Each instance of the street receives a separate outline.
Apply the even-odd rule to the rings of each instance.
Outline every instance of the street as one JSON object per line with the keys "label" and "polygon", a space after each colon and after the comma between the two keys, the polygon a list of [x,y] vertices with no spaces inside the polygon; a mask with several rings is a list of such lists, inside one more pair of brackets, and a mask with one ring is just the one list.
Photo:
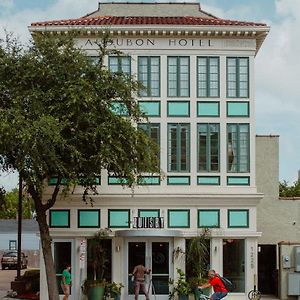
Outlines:
{"label": "street", "polygon": [[[15,278],[17,274],[17,270],[4,270],[0,269],[0,299],[5,296],[6,296],[8,290],[9,291],[10,289],[10,284]],[[27,270],[21,270],[21,274],[25,274],[23,273]]]}

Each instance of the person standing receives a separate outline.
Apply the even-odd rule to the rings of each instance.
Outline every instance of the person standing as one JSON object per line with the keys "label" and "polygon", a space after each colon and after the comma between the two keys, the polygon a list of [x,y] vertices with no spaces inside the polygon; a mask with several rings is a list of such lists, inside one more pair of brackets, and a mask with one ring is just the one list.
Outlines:
{"label": "person standing", "polygon": [[133,271],[132,273],[134,277],[135,286],[134,288],[135,300],[139,300],[138,299],[140,288],[145,295],[146,299],[147,300],[149,300],[148,292],[146,291],[145,278],[145,274],[149,274],[151,271],[151,270],[146,268],[143,264],[138,264],[140,265],[135,266]]}
{"label": "person standing", "polygon": [[208,288],[212,286],[214,291],[210,299],[213,300],[219,300],[225,297],[228,293],[228,291],[224,285],[222,281],[219,277],[215,270],[209,270],[208,272],[209,282],[198,287],[201,289]]}
{"label": "person standing", "polygon": [[70,289],[72,281],[71,278],[71,265],[69,264],[67,264],[65,269],[63,271],[62,276],[61,285],[64,295],[63,300],[68,300],[68,298],[70,294]]}

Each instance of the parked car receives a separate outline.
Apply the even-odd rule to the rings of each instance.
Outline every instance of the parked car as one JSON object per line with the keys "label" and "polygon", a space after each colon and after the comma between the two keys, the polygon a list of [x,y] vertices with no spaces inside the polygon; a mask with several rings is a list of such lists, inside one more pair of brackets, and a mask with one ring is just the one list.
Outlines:
{"label": "parked car", "polygon": [[[18,259],[17,250],[11,250],[6,252],[5,252],[2,257],[1,262],[2,270],[6,269],[7,268],[17,268],[17,262],[18,264],[17,257]],[[21,267],[22,269],[26,269],[28,264],[27,256],[22,252],[21,253]]]}

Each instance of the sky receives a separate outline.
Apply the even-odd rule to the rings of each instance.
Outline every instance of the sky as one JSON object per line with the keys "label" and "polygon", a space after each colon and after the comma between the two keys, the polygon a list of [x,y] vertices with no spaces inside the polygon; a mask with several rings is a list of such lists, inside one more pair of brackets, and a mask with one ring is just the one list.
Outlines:
{"label": "sky", "polygon": [[[221,18],[247,21],[264,22],[272,28],[255,59],[256,92],[255,102],[256,108],[256,133],[260,135],[280,135],[279,181],[287,180],[290,185],[296,181],[300,167],[300,111],[299,107],[300,99],[300,61],[299,57],[300,49],[300,36],[298,28],[300,28],[300,0],[202,0],[196,1],[191,0],[185,2],[195,2],[200,3],[203,10]],[[33,22],[57,19],[64,19],[80,17],[90,12],[97,10],[99,0],[0,0],[0,37],[4,36],[4,29],[15,34],[22,42],[26,43],[30,37],[27,27]],[[4,185],[8,191],[17,185],[17,174],[0,174],[0,185]],[[114,2],[170,2],[156,0],[122,1],[115,0]],[[100,2],[113,2],[103,0]]]}

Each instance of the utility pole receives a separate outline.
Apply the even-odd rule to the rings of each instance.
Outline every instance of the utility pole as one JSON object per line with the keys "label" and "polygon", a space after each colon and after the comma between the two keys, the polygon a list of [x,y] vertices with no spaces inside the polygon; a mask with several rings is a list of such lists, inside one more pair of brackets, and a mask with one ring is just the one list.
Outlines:
{"label": "utility pole", "polygon": [[21,242],[22,230],[22,206],[23,194],[22,175],[20,171],[19,176],[19,186],[18,205],[18,241],[17,246],[18,244],[17,259],[17,275],[16,280],[20,280],[21,278],[21,250],[22,246]]}

